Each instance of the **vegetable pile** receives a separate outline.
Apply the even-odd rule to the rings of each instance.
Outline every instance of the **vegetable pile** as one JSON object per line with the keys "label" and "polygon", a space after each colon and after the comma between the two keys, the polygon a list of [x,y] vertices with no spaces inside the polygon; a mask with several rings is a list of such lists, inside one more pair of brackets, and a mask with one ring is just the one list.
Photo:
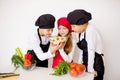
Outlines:
{"label": "vegetable pile", "polygon": [[11,60],[14,65],[14,66],[16,69],[21,66],[23,69],[29,69],[33,66],[31,65],[34,64],[34,59],[32,55],[28,53],[24,55],[26,56],[23,56],[23,53],[20,48],[17,48],[15,49],[16,53],[12,56]]}
{"label": "vegetable pile", "polygon": [[74,62],[70,63],[70,69],[69,74],[74,77],[79,75],[80,73],[80,75],[84,73],[86,69],[85,65],[81,64],[73,63]]}
{"label": "vegetable pile", "polygon": [[64,75],[68,73],[73,77],[75,77],[84,73],[86,69],[85,65],[81,64],[73,63],[75,62],[70,63],[66,62],[60,62],[57,67],[54,68],[54,73],[51,75],[54,75],[59,76]]}

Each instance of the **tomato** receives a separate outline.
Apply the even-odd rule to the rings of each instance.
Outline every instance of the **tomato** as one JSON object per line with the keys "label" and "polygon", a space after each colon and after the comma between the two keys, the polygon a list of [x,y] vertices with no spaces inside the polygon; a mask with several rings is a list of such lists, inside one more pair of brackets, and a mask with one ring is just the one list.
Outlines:
{"label": "tomato", "polygon": [[86,68],[85,65],[81,64],[79,64],[80,66],[80,68],[83,72]]}
{"label": "tomato", "polygon": [[76,66],[76,70],[79,74],[83,74],[86,68],[85,69],[85,65],[81,64],[79,64]]}
{"label": "tomato", "polygon": [[80,66],[81,65],[77,65],[75,68],[78,73],[81,71]]}
{"label": "tomato", "polygon": [[77,76],[77,74],[81,74],[80,75],[84,73],[86,68],[85,65],[81,64],[78,64],[73,62],[71,63],[70,64],[70,75],[73,76]]}
{"label": "tomato", "polygon": [[26,59],[24,61],[24,66],[28,67],[31,66],[31,61]]}
{"label": "tomato", "polygon": [[70,69],[70,72],[69,72],[71,76],[73,76],[74,77],[78,75],[78,72],[74,69]]}
{"label": "tomato", "polygon": [[84,73],[84,69],[83,71],[80,71],[78,72],[80,75]]}
{"label": "tomato", "polygon": [[71,64],[70,62],[70,67],[71,69],[75,69],[77,65],[76,63],[72,62]]}

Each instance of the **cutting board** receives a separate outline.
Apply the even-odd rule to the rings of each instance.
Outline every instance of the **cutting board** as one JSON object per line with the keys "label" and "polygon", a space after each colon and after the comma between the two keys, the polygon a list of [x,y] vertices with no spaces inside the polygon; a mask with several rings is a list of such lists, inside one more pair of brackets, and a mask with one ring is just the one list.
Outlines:
{"label": "cutting board", "polygon": [[19,76],[19,74],[13,73],[5,73],[1,74],[0,72],[0,80],[17,80],[17,79]]}

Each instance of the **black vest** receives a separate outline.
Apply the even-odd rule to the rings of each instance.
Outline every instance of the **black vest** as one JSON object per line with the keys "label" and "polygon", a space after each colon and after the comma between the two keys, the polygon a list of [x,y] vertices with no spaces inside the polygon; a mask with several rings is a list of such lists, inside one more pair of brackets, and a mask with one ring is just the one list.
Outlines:
{"label": "black vest", "polygon": [[[96,52],[95,51],[94,65],[95,66],[93,66],[95,71],[97,71],[98,75],[98,76],[93,79],[95,80],[103,80],[104,71],[105,67],[104,69],[104,63],[102,58],[103,54],[99,54]],[[79,43],[78,41],[77,45],[82,51],[83,49],[83,56],[82,54],[83,58],[83,63],[86,67],[86,71],[87,71],[88,61],[88,50],[86,38],[86,33],[84,33],[84,40],[83,38],[80,42],[80,35],[82,34],[79,34]]]}
{"label": "black vest", "polygon": [[[82,34],[79,34],[79,43],[78,41],[77,45],[82,51],[83,49],[83,55],[82,53],[83,58],[82,61],[83,59],[83,64],[87,67],[88,63],[88,54],[87,45],[87,41],[85,40],[86,36],[84,32],[84,37],[80,42],[80,35]],[[87,72],[87,68],[86,69]]]}

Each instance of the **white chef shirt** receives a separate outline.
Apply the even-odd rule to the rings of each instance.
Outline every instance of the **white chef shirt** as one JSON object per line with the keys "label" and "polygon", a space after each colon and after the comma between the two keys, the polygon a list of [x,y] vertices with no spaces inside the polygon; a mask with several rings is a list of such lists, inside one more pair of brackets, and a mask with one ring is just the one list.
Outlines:
{"label": "white chef shirt", "polygon": [[[43,52],[41,47],[40,46],[40,42],[39,37],[37,31],[37,30],[30,36],[28,37],[30,37],[28,41],[28,50],[34,50],[34,51],[39,59],[42,61],[46,59],[51,58],[55,56],[55,54],[51,54],[49,48],[47,53],[46,51],[45,53]],[[49,37],[41,36],[42,44],[45,44],[43,45],[48,44],[49,40],[50,40]]]}
{"label": "white chef shirt", "polygon": [[[104,53],[103,52],[102,44],[100,36],[98,32],[94,27],[94,26],[89,23],[86,30],[86,38],[85,38],[87,42],[88,52],[88,67],[87,65],[88,72],[93,72],[94,70],[93,66],[94,66],[95,51],[96,52],[100,54]],[[79,57],[80,55],[78,62],[78,63],[82,62],[82,56],[83,52],[80,48],[79,50],[80,54]],[[84,33],[85,32],[81,33],[80,42],[84,37]],[[77,35],[78,37],[78,34]]]}

